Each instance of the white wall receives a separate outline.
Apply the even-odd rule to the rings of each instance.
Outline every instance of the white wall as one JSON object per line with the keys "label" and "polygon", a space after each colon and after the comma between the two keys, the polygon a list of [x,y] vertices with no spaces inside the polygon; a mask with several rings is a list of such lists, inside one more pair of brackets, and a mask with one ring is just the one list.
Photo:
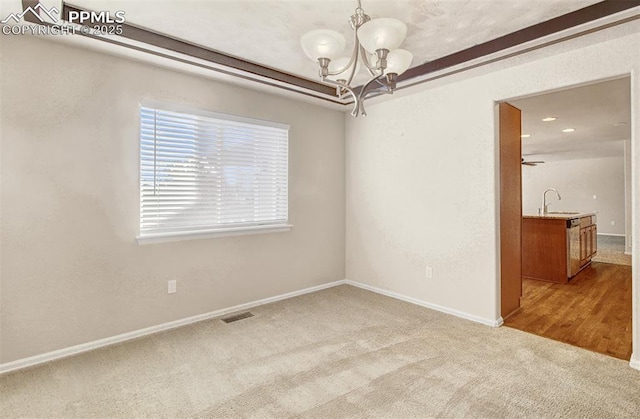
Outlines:
{"label": "white wall", "polygon": [[632,223],[633,211],[632,202],[633,198],[632,189],[633,184],[632,173],[632,149],[630,140],[626,140],[624,146],[624,160],[625,182],[625,253],[630,255],[632,251],[633,233],[633,228]]}
{"label": "white wall", "polygon": [[[640,154],[640,99],[637,75],[640,71],[640,23],[635,21],[508,60],[414,88],[397,99],[368,106],[368,118],[347,119],[347,278],[464,313],[489,323],[499,320],[499,192],[495,103],[632,73],[632,130],[633,168],[637,173]],[[634,345],[638,346],[640,291],[637,263],[634,268]],[[638,260],[637,240],[639,197],[636,192],[633,199],[634,213],[634,260]],[[433,267],[433,279],[425,279],[425,266]],[[639,191],[640,177],[633,175],[634,191]]]}
{"label": "white wall", "polygon": [[[344,279],[345,236],[344,195],[344,119],[342,113],[295,101],[111,56],[29,37],[6,36],[2,41],[1,83],[2,213],[1,259],[2,313],[2,363],[292,291]],[[275,121],[290,124],[290,222],[294,226],[291,232],[146,245],[136,245],[139,217],[139,174],[138,105],[142,99],[176,102],[203,109]],[[177,279],[178,293],[167,295],[168,279]]]}
{"label": "white wall", "polygon": [[[558,201],[556,195],[552,192],[547,193],[547,203],[552,203],[548,211],[564,211],[597,212],[598,234],[608,234],[625,235],[625,182],[624,157],[548,161],[537,166],[522,166],[522,180],[523,214],[537,214],[537,210],[541,207],[542,193],[548,188],[556,188],[563,199]],[[612,220],[616,225],[611,225]]]}

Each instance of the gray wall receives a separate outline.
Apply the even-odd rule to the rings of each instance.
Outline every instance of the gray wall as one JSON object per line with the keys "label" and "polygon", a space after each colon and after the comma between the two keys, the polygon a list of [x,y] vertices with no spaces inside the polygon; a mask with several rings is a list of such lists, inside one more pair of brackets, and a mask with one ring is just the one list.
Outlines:
{"label": "gray wall", "polygon": [[552,161],[536,166],[522,166],[522,176],[523,214],[536,214],[541,205],[541,197],[544,190],[551,187],[557,189],[563,199],[558,201],[554,193],[548,192],[546,201],[551,203],[549,211],[564,211],[597,212],[598,234],[608,234],[625,235],[625,180],[624,157]]}
{"label": "gray wall", "polygon": [[[1,363],[10,361],[202,313],[343,279],[345,266],[344,163],[344,114],[295,101],[111,56],[25,36],[2,39],[1,88],[2,187],[1,286]],[[135,244],[139,220],[138,105],[144,99],[184,104],[192,107],[290,124],[290,222],[294,227],[290,232],[144,245]],[[178,280],[178,293],[167,295],[168,279]]]}

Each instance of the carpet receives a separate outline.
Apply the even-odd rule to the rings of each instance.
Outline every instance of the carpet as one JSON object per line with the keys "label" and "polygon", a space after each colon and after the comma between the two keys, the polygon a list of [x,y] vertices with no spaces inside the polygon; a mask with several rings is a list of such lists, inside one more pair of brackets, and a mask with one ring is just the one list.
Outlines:
{"label": "carpet", "polygon": [[595,262],[609,263],[614,264],[630,266],[632,265],[632,256],[625,254],[625,237],[613,236],[597,235],[597,253],[592,260]]}
{"label": "carpet", "polygon": [[129,417],[272,418],[302,417],[307,418],[495,418],[548,417],[637,418],[640,411],[640,372],[630,368],[626,362],[504,327],[495,329],[346,285],[251,309],[256,316],[228,324],[214,319],[72,357],[0,377],[0,415],[5,418],[24,417]]}

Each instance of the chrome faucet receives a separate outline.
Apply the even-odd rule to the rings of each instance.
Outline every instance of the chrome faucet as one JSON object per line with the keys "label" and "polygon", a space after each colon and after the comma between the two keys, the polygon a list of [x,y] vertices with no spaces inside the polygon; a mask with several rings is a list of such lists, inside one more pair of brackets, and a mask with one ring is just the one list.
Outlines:
{"label": "chrome faucet", "polygon": [[546,215],[548,212],[548,206],[552,204],[551,203],[547,204],[546,201],[546,196],[547,192],[552,191],[556,193],[558,200],[562,199],[557,189],[553,188],[548,188],[543,192],[542,199],[542,206],[539,210],[540,215]]}

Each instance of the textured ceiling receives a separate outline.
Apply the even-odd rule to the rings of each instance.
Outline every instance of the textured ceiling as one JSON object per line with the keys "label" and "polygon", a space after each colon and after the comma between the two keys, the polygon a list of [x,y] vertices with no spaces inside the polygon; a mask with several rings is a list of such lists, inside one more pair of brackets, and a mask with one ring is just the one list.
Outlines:
{"label": "textured ceiling", "polygon": [[[624,149],[623,140],[630,140],[630,78],[624,78],[546,94],[509,102],[522,110],[522,133],[532,137],[522,139],[525,160],[557,160],[600,157],[622,156]],[[554,122],[543,122],[542,118],[552,116],[558,118]],[[566,128],[574,128],[575,132],[565,133],[561,131]]]}
{"label": "textured ceiling", "polygon": [[[338,30],[350,40],[352,34],[347,20],[357,5],[357,1],[349,0],[330,1],[326,0],[215,0],[211,1],[69,0],[69,3],[89,10],[124,10],[129,23],[287,72],[312,79],[317,78],[317,65],[305,56],[299,44],[300,36],[307,31],[319,28]],[[441,57],[599,2],[599,0],[400,0],[362,0],[363,10],[372,17],[396,17],[408,25],[408,36],[401,48],[410,50],[414,55],[413,66]]]}

